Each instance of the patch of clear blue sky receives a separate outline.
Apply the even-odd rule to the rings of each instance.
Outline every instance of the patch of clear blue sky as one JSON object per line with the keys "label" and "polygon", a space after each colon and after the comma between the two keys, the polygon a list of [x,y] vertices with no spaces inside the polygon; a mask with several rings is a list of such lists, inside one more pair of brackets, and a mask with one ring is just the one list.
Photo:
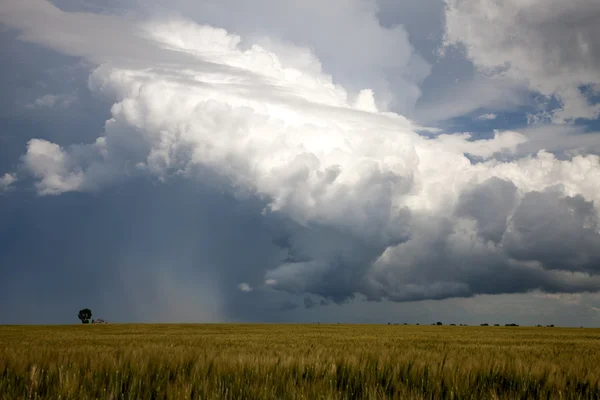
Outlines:
{"label": "patch of clear blue sky", "polygon": [[[497,112],[485,110],[478,110],[449,120],[444,123],[444,128],[448,133],[465,132],[472,133],[474,140],[479,139],[486,139],[494,136],[494,130],[501,131],[515,129],[525,126],[527,123],[527,114],[529,110],[525,108],[521,108],[513,111]],[[480,119],[479,117],[486,114],[493,114],[497,117],[493,119]]]}
{"label": "patch of clear blue sky", "polygon": [[[509,111],[496,111],[492,109],[478,109],[469,113],[443,121],[440,126],[444,133],[451,133],[468,132],[473,135],[473,140],[491,138],[494,134],[494,130],[517,130],[525,128],[529,125],[528,115],[535,114],[544,111],[550,112],[555,109],[561,106],[560,101],[555,97],[545,97],[531,92],[531,104],[537,104],[537,107],[519,107]],[[582,127],[584,133],[593,132],[600,132],[600,118],[592,120],[588,119],[578,119],[571,122],[572,125]],[[582,92],[587,95],[586,97],[591,104],[600,104],[600,93],[594,93],[591,87],[582,87]],[[493,114],[497,117],[493,119],[482,119],[478,117],[486,114]]]}
{"label": "patch of clear blue sky", "polygon": [[[592,85],[581,86],[580,89],[587,99],[591,104],[600,104],[600,88],[595,89]],[[582,120],[582,119],[575,121],[575,125],[585,126],[585,132],[600,132],[600,118],[598,118],[594,120]]]}
{"label": "patch of clear blue sky", "polygon": [[576,121],[576,125],[581,125],[585,126],[585,132],[600,132],[600,117],[599,119],[591,120],[580,120]]}

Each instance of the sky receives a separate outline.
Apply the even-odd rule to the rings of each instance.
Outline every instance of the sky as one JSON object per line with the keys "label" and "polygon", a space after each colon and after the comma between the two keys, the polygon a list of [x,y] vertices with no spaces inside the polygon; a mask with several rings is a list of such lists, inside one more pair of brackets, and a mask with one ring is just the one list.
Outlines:
{"label": "sky", "polygon": [[600,326],[600,3],[595,0],[556,1],[552,0],[199,0],[1,0],[0,9],[0,324],[76,324],[78,309],[90,307],[94,317],[116,322],[444,323]]}

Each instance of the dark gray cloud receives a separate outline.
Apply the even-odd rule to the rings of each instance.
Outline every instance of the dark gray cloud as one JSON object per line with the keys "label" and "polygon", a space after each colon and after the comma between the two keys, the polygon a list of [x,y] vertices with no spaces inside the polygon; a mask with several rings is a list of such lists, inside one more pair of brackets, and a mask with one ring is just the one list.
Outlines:
{"label": "dark gray cloud", "polygon": [[[429,224],[429,239],[423,231],[413,243],[410,261],[386,272],[387,292],[371,293],[371,300],[379,300],[380,313],[366,317],[350,293],[365,291],[364,283],[352,275],[351,269],[361,264],[340,265],[325,276],[304,283],[310,291],[319,295],[321,307],[301,289],[291,295],[262,286],[263,275],[290,255],[272,243],[280,234],[281,226],[260,215],[261,203],[250,204],[204,190],[195,183],[156,184],[139,182],[115,187],[98,195],[76,194],[42,198],[26,193],[0,198],[2,287],[0,314],[4,322],[72,322],[75,315],[68,314],[81,304],[91,307],[97,315],[115,321],[314,321],[361,321],[384,322],[391,320],[427,323],[426,314],[432,319],[459,319],[468,322],[499,315],[490,302],[489,310],[476,313],[457,307],[447,311],[445,304],[430,303],[395,308],[377,295],[400,301],[475,295],[479,293],[517,293],[537,288],[550,292],[574,292],[597,289],[598,279],[549,272],[539,267],[524,267],[492,253],[463,248],[452,243],[452,226]],[[241,293],[236,286],[239,282],[250,282],[255,290],[249,293]],[[515,316],[517,322],[531,321],[532,315]],[[556,322],[555,316],[532,319]],[[297,312],[299,303],[312,313]],[[429,254],[416,254],[418,244]],[[328,305],[328,298],[345,305]],[[501,318],[514,318],[514,311]],[[405,286],[404,294],[398,290],[400,284]],[[555,198],[553,202],[560,204],[566,201]],[[330,252],[344,253],[342,247]],[[537,255],[533,252],[523,257],[531,258]],[[531,196],[555,196],[544,193]]]}
{"label": "dark gray cloud", "polygon": [[309,309],[314,307],[318,304],[316,302],[309,297],[305,297],[303,301],[304,303],[305,308]]}
{"label": "dark gray cloud", "polygon": [[281,261],[279,249],[271,243],[270,229],[260,215],[261,203],[247,200],[241,203],[230,196],[207,191],[195,182],[174,182],[166,184],[139,181],[109,189],[95,195],[77,194],[47,198],[38,197],[26,192],[0,197],[0,273],[2,277],[0,311],[2,322],[72,322],[78,307],[90,306],[97,315],[113,321],[226,321],[236,315],[240,304],[248,299],[235,287],[240,281],[258,282],[265,270]]}
{"label": "dark gray cloud", "polygon": [[458,223],[452,218],[415,217],[404,222],[410,232],[402,242],[391,246],[371,247],[363,243],[344,238],[340,241],[341,246],[335,244],[335,234],[325,229],[314,229],[293,233],[299,237],[309,233],[317,244],[302,240],[288,239],[288,243],[295,243],[300,249],[290,245],[291,253],[326,247],[327,253],[304,254],[300,261],[294,262],[289,259],[275,270],[267,273],[266,277],[278,283],[272,285],[280,290],[300,295],[308,292],[338,303],[344,303],[359,293],[371,300],[413,301],[457,297],[469,297],[481,294],[520,293],[536,290],[570,293],[585,291],[597,291],[600,287],[600,279],[597,275],[600,238],[595,207],[580,197],[567,197],[555,191],[531,192],[518,201],[515,184],[493,177],[462,195],[456,209],[460,221],[474,221],[474,227]]}
{"label": "dark gray cloud", "polygon": [[286,224],[288,237],[284,249],[288,252],[284,263],[266,274],[265,279],[277,281],[273,286],[280,290],[296,294],[311,293],[339,303],[353,297],[355,293],[366,293],[367,288],[365,280],[369,267],[379,256],[386,247],[405,241],[408,237],[408,231],[410,224],[410,214],[407,210],[397,221],[398,226],[404,227],[404,233],[389,240],[366,241],[361,237],[341,229],[315,224],[304,226],[296,224]]}
{"label": "dark gray cloud", "polygon": [[[15,32],[2,33],[13,57],[3,65],[12,78],[0,81],[15,102],[7,101],[1,123],[0,172],[15,171],[20,176],[15,189],[0,195],[0,322],[71,322],[78,307],[90,306],[98,316],[115,321],[304,321],[429,322],[444,314],[467,321],[493,314],[494,298],[536,305],[531,310],[540,311],[549,294],[556,303],[575,296],[577,313],[591,320],[596,297],[582,293],[599,291],[598,189],[591,183],[598,175],[598,160],[590,156],[562,161],[543,155],[502,163],[494,159],[473,165],[463,155],[464,151],[490,156],[513,146],[510,134],[507,145],[466,140],[430,141],[406,133],[410,126],[389,125],[365,112],[344,111],[293,98],[290,88],[278,86],[243,68],[233,68],[209,59],[197,61],[180,51],[156,50],[151,41],[138,38],[128,18],[64,13],[41,1],[45,8],[10,24],[25,30],[24,38],[103,65],[88,82],[90,67],[74,58],[49,56],[46,50],[14,40]],[[419,24],[438,24],[441,10],[439,2],[393,4],[382,0],[378,11],[371,3],[354,2],[342,11],[339,4],[293,3],[280,4],[265,0],[256,4],[175,2],[177,13],[244,33],[242,48],[256,38],[269,49],[280,51],[282,61],[302,66],[321,79],[315,69],[321,59],[327,72],[356,91],[364,86],[401,93],[397,109],[409,110],[419,96],[419,86],[435,57],[420,58],[407,39],[413,37],[419,48],[433,50],[440,26],[430,36],[418,32]],[[199,81],[188,69],[196,74],[224,74],[243,83],[226,87],[229,93],[286,103],[301,116],[356,123],[366,139],[352,157],[366,161],[352,169],[328,165],[320,152],[291,153],[290,162],[259,176],[245,175],[272,154],[251,160],[228,153],[212,165],[192,164],[200,148],[218,148],[219,143],[210,141],[198,146],[175,139],[164,157],[162,143],[209,128],[222,137],[249,129],[268,134],[267,125],[251,124],[267,119],[222,101],[201,105],[186,115],[202,116],[193,122],[172,117],[186,108],[186,101],[169,103],[169,84],[184,84],[207,90],[224,87]],[[85,170],[87,185],[77,187],[52,180],[66,176],[61,168],[48,176],[49,167],[62,167],[63,157],[69,171]],[[50,159],[20,159],[31,138],[42,138]],[[152,65],[153,77],[127,82],[123,67],[138,73],[146,63]],[[86,192],[40,197],[31,187],[45,178],[52,195],[77,189]],[[106,134],[108,156],[90,151],[96,138]],[[54,73],[33,68],[37,56],[54,64]],[[480,99],[458,105],[445,116],[475,107]],[[136,171],[137,163],[145,162],[159,172],[154,175]],[[314,137],[327,139],[330,132],[343,129],[329,124]],[[533,314],[505,312],[503,318],[515,316],[520,324]],[[376,134],[386,129],[397,131],[394,141]],[[52,96],[71,96],[77,99],[64,106]],[[108,25],[117,27],[108,40],[100,34]],[[143,88],[136,96],[124,93],[139,83]],[[62,20],[62,35],[47,35]],[[171,29],[188,29],[195,34],[194,25],[171,25]],[[490,309],[474,311],[483,297]],[[264,191],[259,194],[252,185],[259,177]],[[83,41],[76,41],[82,27],[89,27]],[[307,31],[303,22],[314,17],[312,30]],[[317,57],[295,46],[313,47]],[[239,291],[239,284],[246,282],[253,291]],[[66,1],[55,3],[71,9],[78,5]],[[357,22],[365,22],[365,30],[356,32]],[[383,151],[403,140],[390,154]],[[563,188],[547,190],[555,183],[563,183]],[[123,46],[110,47],[118,36]],[[115,12],[114,3],[105,3],[108,10]],[[399,21],[407,28],[393,28]]]}
{"label": "dark gray cloud", "polygon": [[457,208],[457,212],[459,216],[471,217],[477,221],[477,232],[479,236],[485,240],[490,240],[496,243],[500,242],[507,227],[507,220],[514,207],[517,200],[517,188],[512,182],[503,180],[498,178],[492,178],[471,190],[463,193],[460,198]]}
{"label": "dark gray cloud", "polygon": [[300,307],[299,306],[297,303],[296,303],[290,300],[286,300],[281,306],[281,311],[292,311]]}
{"label": "dark gray cloud", "polygon": [[547,268],[552,269],[576,271],[597,274],[600,269],[600,225],[598,221],[598,214],[592,202],[586,201],[582,196],[568,197],[563,197],[552,191],[546,192],[532,192],[525,195],[512,217],[511,231],[507,238],[507,251],[516,259],[527,261],[532,260],[538,260]]}

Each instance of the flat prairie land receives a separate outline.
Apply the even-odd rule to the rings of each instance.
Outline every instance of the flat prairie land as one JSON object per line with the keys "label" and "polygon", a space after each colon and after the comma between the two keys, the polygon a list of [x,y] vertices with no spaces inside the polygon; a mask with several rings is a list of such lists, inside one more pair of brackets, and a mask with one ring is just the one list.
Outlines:
{"label": "flat prairie land", "polygon": [[528,399],[540,398],[563,399],[600,399],[600,329],[564,328],[349,325],[90,325],[56,326],[0,326],[0,399],[378,399],[391,398],[414,399]]}

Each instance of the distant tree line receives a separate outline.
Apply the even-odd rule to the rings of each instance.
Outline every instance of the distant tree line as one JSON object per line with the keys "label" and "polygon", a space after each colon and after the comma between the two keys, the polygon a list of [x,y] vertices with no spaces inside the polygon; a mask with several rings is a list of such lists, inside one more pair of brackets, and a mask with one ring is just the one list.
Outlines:
{"label": "distant tree line", "polygon": [[[503,326],[507,327],[518,327],[521,325],[514,323],[508,323]],[[440,321],[438,321],[430,324],[433,326],[441,326],[444,324]],[[487,323],[483,323],[479,326],[486,327],[491,325]],[[550,325],[546,325],[546,327],[552,328],[556,326],[553,324],[548,324]],[[400,325],[399,323],[394,323],[388,322],[388,325]],[[501,326],[501,325],[497,323],[492,326],[497,327]],[[456,326],[456,324],[454,323],[450,323],[449,326]],[[468,326],[468,324],[459,324],[459,326]],[[535,325],[538,327],[545,327],[542,325]],[[410,325],[407,323],[403,323],[402,325]],[[419,326],[419,323],[414,324]]]}

